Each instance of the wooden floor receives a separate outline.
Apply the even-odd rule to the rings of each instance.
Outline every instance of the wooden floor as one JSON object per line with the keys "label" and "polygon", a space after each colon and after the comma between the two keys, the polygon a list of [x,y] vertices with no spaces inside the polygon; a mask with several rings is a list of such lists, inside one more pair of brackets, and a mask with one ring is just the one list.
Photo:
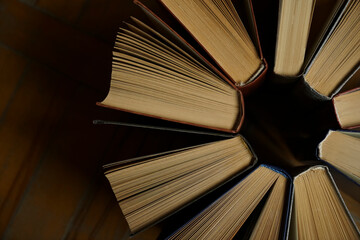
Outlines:
{"label": "wooden floor", "polygon": [[[125,121],[131,119],[131,115],[98,107],[95,104],[106,96],[111,72],[111,62],[113,41],[118,27],[126,16],[137,11],[130,0],[3,0],[0,3],[0,239],[127,239],[129,235],[128,228],[114,196],[102,172],[103,164],[193,143],[201,140],[181,134],[121,127],[97,126],[92,124],[92,119],[104,119]],[[154,228],[139,235],[135,239],[151,239],[157,236],[158,229]]]}

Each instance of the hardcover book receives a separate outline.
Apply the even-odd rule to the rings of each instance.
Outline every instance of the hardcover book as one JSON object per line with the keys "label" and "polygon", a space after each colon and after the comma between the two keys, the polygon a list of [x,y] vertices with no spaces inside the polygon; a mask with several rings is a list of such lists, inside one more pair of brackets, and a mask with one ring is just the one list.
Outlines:
{"label": "hardcover book", "polygon": [[[286,239],[288,235],[288,231],[289,215],[291,207],[292,185],[290,177],[280,169],[267,165],[260,165],[247,176],[239,182],[233,187],[169,237],[167,239],[230,239],[247,236],[250,239]],[[247,225],[245,231],[242,227],[251,215],[253,224]],[[259,210],[254,214],[256,207]]]}
{"label": "hardcover book", "polygon": [[[323,100],[330,100],[346,83],[359,68],[360,44],[359,37],[360,20],[359,16],[360,8],[359,0],[334,0],[318,1],[308,0],[304,1],[280,0],[280,4],[277,41],[274,71],[278,80],[284,82],[295,81],[299,80],[301,90],[314,99]],[[295,10],[295,14],[290,13]]]}
{"label": "hardcover book", "polygon": [[[175,2],[163,0],[161,5],[153,7],[160,11],[156,13],[140,1],[134,1],[143,10],[149,21],[144,22],[134,18],[126,24],[126,28],[121,28],[116,39],[113,55],[113,67],[110,90],[107,97],[98,105],[143,115],[233,133],[238,132],[242,124],[244,116],[244,106],[242,93],[247,94],[261,82],[267,70],[267,64],[262,54],[253,11],[251,1],[179,1]],[[176,32],[166,21],[175,22]]]}
{"label": "hardcover book", "polygon": [[295,176],[293,181],[294,187],[294,200],[291,219],[290,236],[291,239],[358,239],[360,235],[357,227],[327,167],[323,166],[313,166],[306,170]]}
{"label": "hardcover book", "polygon": [[105,175],[108,179],[121,209],[132,233],[136,233],[156,223],[173,214],[179,210],[249,169],[256,163],[257,159],[250,147],[242,136],[238,136],[228,139],[201,145],[143,157],[115,163],[104,166],[105,170]]}
{"label": "hardcover book", "polygon": [[344,129],[349,129],[360,130],[360,88],[356,88],[339,94],[334,97],[332,101],[334,106],[335,112],[339,125]]}

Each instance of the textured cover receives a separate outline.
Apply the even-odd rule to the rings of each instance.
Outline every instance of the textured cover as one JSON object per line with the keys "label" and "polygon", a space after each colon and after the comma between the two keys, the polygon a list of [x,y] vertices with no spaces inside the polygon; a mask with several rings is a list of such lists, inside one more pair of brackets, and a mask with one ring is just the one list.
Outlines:
{"label": "textured cover", "polygon": [[[132,236],[133,236],[157,224],[167,218],[183,209],[199,199],[202,198],[217,189],[222,186],[226,183],[241,175],[246,173],[257,163],[258,159],[255,153],[247,141],[243,136],[239,135],[242,139],[251,153],[253,155],[251,164],[246,168],[228,179],[223,182],[214,188],[210,190],[201,196],[198,197],[194,199],[177,210],[161,219],[158,221],[137,232],[132,234]],[[141,157],[134,158],[105,165],[103,167],[105,174],[114,171],[117,167],[126,165],[132,163],[147,160],[151,158],[158,157],[170,154],[184,151],[198,147],[210,144],[212,143],[205,143],[207,144],[203,144],[185,148],[159,153]]]}
{"label": "textured cover", "polygon": [[[290,212],[292,208],[293,187],[293,182],[292,184],[291,176],[283,170],[277,167],[265,164],[262,164],[258,166],[258,167],[253,169],[240,180],[237,184],[244,180],[248,176],[259,167],[264,167],[268,168],[275,172],[279,173],[288,179],[288,190],[287,188],[288,197],[285,201],[285,206],[283,211],[282,222],[283,222],[282,229],[282,233],[280,233],[280,239],[286,239],[288,238],[290,223]],[[229,191],[231,190],[231,188],[219,197],[211,204],[205,208],[205,209],[216,203],[217,200],[219,199]],[[201,213],[204,209],[200,212],[193,218],[183,225],[184,226],[193,219]],[[178,229],[174,232],[174,233],[181,229],[182,227]],[[174,234],[171,234],[168,238],[172,235]]]}
{"label": "textured cover", "polygon": [[[353,89],[352,89],[342,93],[336,95],[332,100],[332,101],[336,115],[337,120],[339,124],[342,127],[340,128],[347,129],[352,129],[356,130],[360,129],[360,124],[358,125],[348,127],[344,128],[341,124],[339,119],[338,116],[335,106],[335,102],[334,101],[337,96],[345,95],[346,94],[357,91],[360,91],[360,87],[357,88]],[[360,109],[360,106],[359,107]]]}

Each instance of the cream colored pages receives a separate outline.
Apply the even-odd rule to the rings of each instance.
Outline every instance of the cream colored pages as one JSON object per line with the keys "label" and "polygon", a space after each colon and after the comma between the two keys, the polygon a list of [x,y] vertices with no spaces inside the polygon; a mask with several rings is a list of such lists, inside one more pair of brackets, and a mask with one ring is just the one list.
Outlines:
{"label": "cream colored pages", "polygon": [[325,138],[319,145],[319,158],[331,164],[337,168],[346,175],[352,179],[360,185],[360,163],[359,159],[360,153],[360,138],[352,136],[340,131],[332,131],[330,130]]}
{"label": "cream colored pages", "polygon": [[115,45],[112,76],[110,89],[108,95],[102,103],[107,106],[138,113],[203,126],[231,131],[236,129],[242,114],[240,95],[235,89],[217,75],[177,47],[153,29],[137,20],[133,20],[135,25],[128,24],[129,30],[123,29],[119,32]]}
{"label": "cream colored pages", "polygon": [[253,44],[234,7],[230,0],[222,1],[200,0],[202,1],[184,0],[175,1],[171,0],[161,0],[165,5],[179,20],[220,66],[234,81],[240,84],[244,84],[256,73],[260,66],[261,62],[256,49]]}
{"label": "cream colored pages", "polygon": [[[259,203],[272,186],[277,184],[277,180],[283,176],[266,167],[260,166],[248,176],[202,212],[184,226],[172,236],[168,239],[232,239],[236,234]],[[279,182],[280,186],[274,187],[281,192],[283,188],[281,182],[284,180],[280,180]]]}
{"label": "cream colored pages", "polygon": [[177,210],[240,172],[249,166],[253,160],[253,155],[242,138],[243,137],[239,136],[231,139],[216,142],[175,153],[136,163],[126,165],[106,174],[127,222],[132,232],[136,232],[146,227]]}
{"label": "cream colored pages", "polygon": [[359,16],[360,8],[360,1],[356,0],[351,0],[340,20],[334,30],[312,62],[304,77],[308,84],[319,93],[325,96],[329,96],[345,81],[347,76],[356,69],[360,61],[360,14]]}
{"label": "cream colored pages", "polygon": [[325,168],[321,167],[314,167],[295,177],[294,182],[295,198],[294,207],[296,212],[297,224],[296,228],[298,234],[297,239],[359,239],[359,234],[355,226],[350,218],[338,193]]}
{"label": "cream colored pages", "polygon": [[283,213],[284,209],[286,188],[287,184],[287,179],[283,176],[279,175],[279,176],[274,185],[264,207],[263,208],[250,237],[251,240],[260,239],[258,240],[269,239],[279,239]]}
{"label": "cream colored pages", "polygon": [[358,90],[351,91],[347,93],[334,97],[334,101],[333,99],[335,111],[337,115],[338,120],[342,128],[347,128],[351,127],[358,126],[360,125],[360,89],[356,89]]}
{"label": "cream colored pages", "polygon": [[284,76],[295,76],[299,74],[302,69],[305,55],[308,37],[310,29],[312,16],[315,0],[280,0],[280,7],[277,37],[274,72],[277,74]]}

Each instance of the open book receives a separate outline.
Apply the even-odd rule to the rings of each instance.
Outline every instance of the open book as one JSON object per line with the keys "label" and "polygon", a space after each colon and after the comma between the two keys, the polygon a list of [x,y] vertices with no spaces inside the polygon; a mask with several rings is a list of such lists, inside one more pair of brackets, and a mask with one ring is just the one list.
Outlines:
{"label": "open book", "polygon": [[[262,56],[251,1],[228,1],[169,1],[163,0],[160,9],[168,9],[172,15],[164,20],[139,1],[135,1],[145,13],[149,20],[144,22],[132,17],[130,22],[126,23],[126,28],[121,28],[116,39],[113,55],[113,67],[110,90],[107,97],[99,105],[139,114],[228,132],[238,132],[242,123],[244,112],[243,98],[241,90],[247,92],[256,85],[263,78],[267,68],[266,62]],[[163,21],[173,18],[180,23],[176,31]],[[241,17],[238,13],[237,9],[241,10]]]}

